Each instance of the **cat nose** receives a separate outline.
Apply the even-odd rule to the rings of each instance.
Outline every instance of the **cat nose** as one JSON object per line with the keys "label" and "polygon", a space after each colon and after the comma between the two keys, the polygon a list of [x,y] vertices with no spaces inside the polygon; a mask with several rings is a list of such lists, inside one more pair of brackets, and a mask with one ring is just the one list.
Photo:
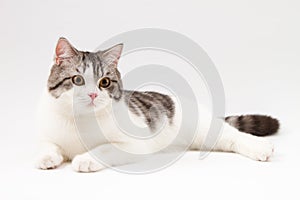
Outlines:
{"label": "cat nose", "polygon": [[96,93],[92,93],[88,94],[93,101],[98,95],[97,93]]}

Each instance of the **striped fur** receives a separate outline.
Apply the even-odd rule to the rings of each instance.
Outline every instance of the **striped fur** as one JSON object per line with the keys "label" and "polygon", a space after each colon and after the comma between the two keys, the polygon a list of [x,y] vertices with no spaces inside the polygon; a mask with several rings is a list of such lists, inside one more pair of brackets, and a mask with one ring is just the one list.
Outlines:
{"label": "striped fur", "polygon": [[155,92],[148,92],[128,91],[124,91],[124,99],[129,108],[131,112],[138,116],[142,116],[145,121],[145,122],[149,127],[151,130],[155,130],[157,126],[156,126],[163,116],[166,116],[169,120],[169,124],[172,124],[174,115],[175,113],[175,106],[173,100],[167,95]]}
{"label": "striped fur", "polygon": [[265,136],[274,134],[278,131],[279,127],[279,121],[269,116],[261,115],[242,115],[240,116],[229,116],[225,118],[225,121],[231,125],[232,126],[238,129],[239,131],[249,133],[258,136]]}

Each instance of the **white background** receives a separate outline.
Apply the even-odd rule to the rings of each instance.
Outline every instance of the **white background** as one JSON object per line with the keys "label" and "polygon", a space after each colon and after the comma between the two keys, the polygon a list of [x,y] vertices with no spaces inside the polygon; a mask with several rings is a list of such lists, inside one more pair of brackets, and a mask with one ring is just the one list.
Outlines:
{"label": "white background", "polygon": [[[167,0],[81,1],[52,0],[47,1],[29,0],[25,1],[7,0],[0,0],[0,62],[1,92],[0,107],[1,111],[0,168],[0,199],[60,199],[64,197],[71,199],[189,199],[299,199],[298,185],[300,161],[298,153],[300,149],[299,116],[300,95],[299,91],[300,59],[300,3],[296,0],[237,0],[183,1]],[[275,145],[275,154],[270,163],[261,163],[250,160],[239,155],[224,153],[211,153],[205,160],[198,160],[198,153],[188,153],[176,164],[158,173],[145,175],[127,175],[108,170],[92,174],[79,174],[72,171],[69,165],[59,169],[50,171],[39,171],[32,167],[35,134],[33,118],[35,109],[40,93],[45,86],[57,39],[61,36],[68,37],[77,48],[87,50],[93,50],[102,42],[119,33],[139,28],[148,27],[169,29],[186,35],[202,46],[214,62],[222,78],[226,95],[227,113],[264,113],[272,115],[280,119],[282,126],[279,134],[270,138]]]}

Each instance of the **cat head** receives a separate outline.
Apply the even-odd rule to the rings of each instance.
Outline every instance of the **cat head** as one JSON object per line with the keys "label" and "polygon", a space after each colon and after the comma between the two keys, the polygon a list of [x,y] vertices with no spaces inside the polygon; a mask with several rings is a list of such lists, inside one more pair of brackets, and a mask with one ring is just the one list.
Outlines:
{"label": "cat head", "polygon": [[60,38],[57,43],[54,62],[48,80],[48,91],[56,99],[67,99],[79,108],[84,109],[82,110],[100,109],[106,106],[112,100],[120,100],[122,93],[122,83],[119,71],[118,72],[117,65],[123,48],[123,44],[118,44],[104,51],[90,52],[86,52],[80,51],[73,47],[68,40],[64,38]]}

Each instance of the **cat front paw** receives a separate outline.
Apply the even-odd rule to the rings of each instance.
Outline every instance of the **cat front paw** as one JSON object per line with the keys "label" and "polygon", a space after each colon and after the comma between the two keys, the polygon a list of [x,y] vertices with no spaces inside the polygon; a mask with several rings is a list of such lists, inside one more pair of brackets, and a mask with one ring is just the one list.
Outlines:
{"label": "cat front paw", "polygon": [[49,169],[53,169],[56,168],[62,164],[64,159],[63,156],[58,153],[54,152],[53,153],[49,153],[41,155],[37,159],[35,164],[36,168],[45,170]]}
{"label": "cat front paw", "polygon": [[72,161],[72,167],[75,171],[80,172],[95,172],[101,170],[105,168],[105,166],[100,163],[96,160],[90,155],[87,153],[79,155],[77,155]]}

